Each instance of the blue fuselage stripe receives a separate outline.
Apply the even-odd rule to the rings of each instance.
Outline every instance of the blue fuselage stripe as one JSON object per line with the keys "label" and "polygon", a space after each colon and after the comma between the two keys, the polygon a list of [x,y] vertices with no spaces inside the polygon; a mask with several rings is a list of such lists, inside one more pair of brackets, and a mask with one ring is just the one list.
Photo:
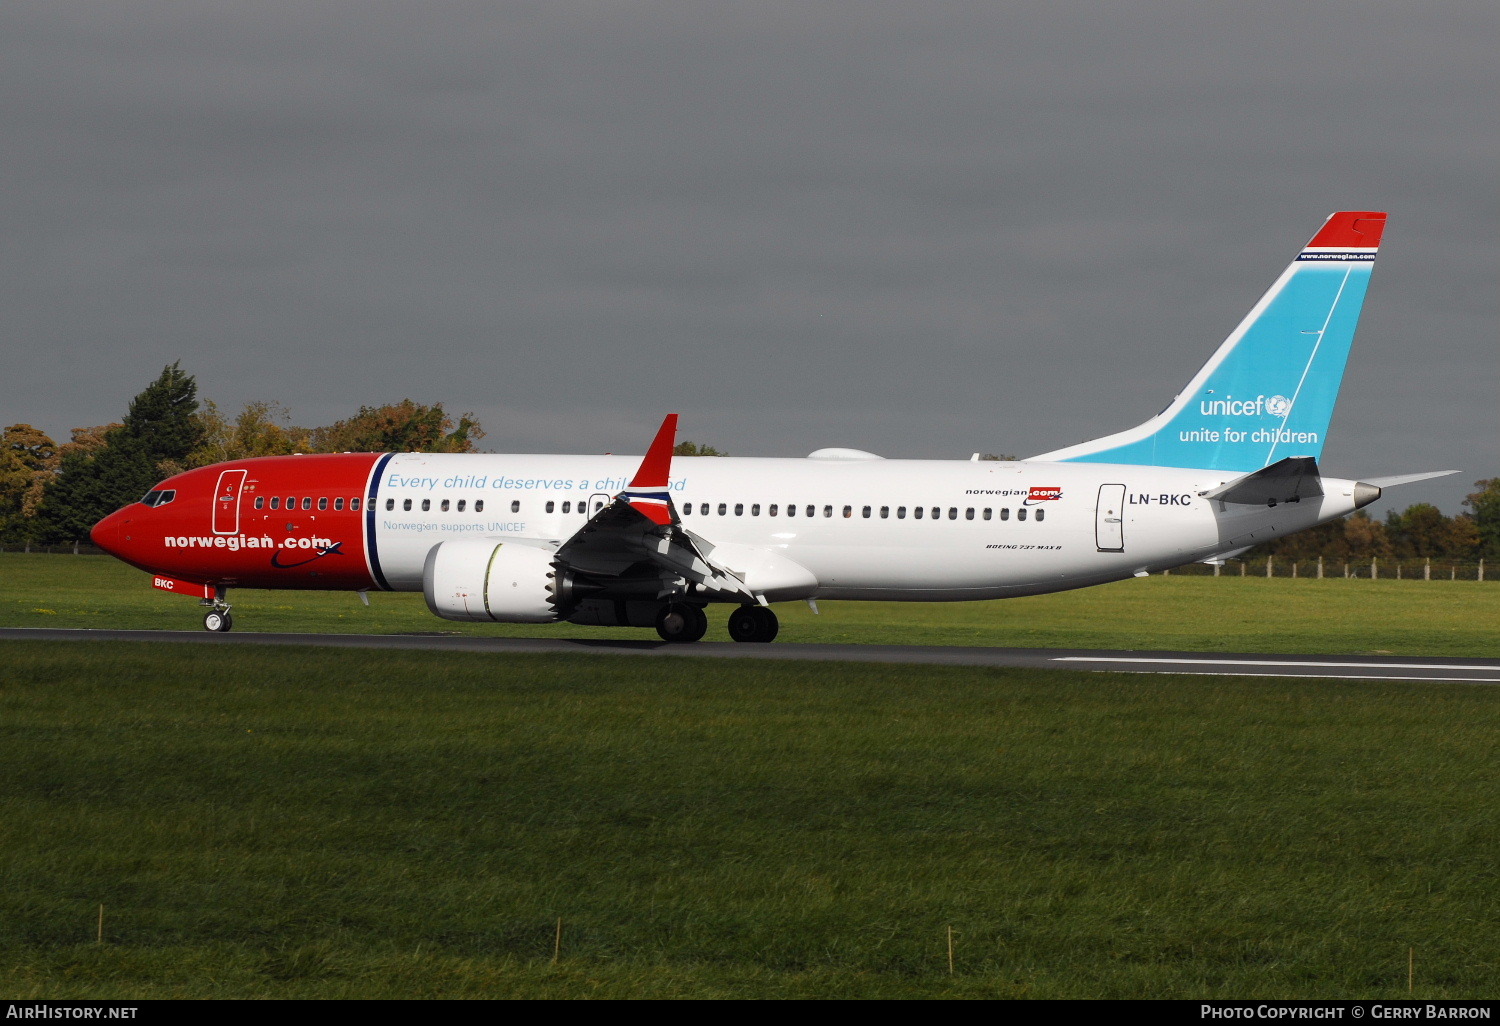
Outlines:
{"label": "blue fuselage stripe", "polygon": [[376,584],[383,590],[392,590],[382,571],[379,560],[377,544],[376,525],[377,503],[382,476],[385,468],[394,454],[387,453],[379,460],[372,475],[366,501],[366,542],[371,574]]}

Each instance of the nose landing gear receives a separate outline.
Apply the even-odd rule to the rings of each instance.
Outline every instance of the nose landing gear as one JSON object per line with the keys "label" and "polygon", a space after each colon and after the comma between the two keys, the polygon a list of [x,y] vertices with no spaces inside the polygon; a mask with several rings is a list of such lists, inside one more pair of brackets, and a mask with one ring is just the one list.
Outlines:
{"label": "nose landing gear", "polygon": [[232,629],[233,621],[230,612],[231,607],[227,600],[227,588],[216,585],[213,599],[203,599],[201,605],[210,607],[204,618],[204,629],[213,632],[227,632]]}

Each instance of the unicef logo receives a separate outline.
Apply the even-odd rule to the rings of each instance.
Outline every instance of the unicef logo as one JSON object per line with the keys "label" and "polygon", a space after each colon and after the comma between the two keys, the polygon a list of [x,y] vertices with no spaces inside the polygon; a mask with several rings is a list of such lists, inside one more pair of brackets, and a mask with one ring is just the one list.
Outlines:
{"label": "unicef logo", "polygon": [[1274,395],[1265,399],[1265,409],[1269,415],[1277,417],[1285,417],[1291,410],[1293,401],[1282,395]]}

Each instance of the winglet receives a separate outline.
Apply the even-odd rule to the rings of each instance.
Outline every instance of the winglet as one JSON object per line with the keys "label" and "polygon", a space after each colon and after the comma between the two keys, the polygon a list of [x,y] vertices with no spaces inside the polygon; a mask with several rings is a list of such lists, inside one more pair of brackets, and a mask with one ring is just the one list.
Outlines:
{"label": "winglet", "polygon": [[621,493],[631,507],[658,525],[667,525],[675,522],[675,514],[671,507],[668,486],[678,418],[678,414],[668,414],[663,421],[627,490]]}

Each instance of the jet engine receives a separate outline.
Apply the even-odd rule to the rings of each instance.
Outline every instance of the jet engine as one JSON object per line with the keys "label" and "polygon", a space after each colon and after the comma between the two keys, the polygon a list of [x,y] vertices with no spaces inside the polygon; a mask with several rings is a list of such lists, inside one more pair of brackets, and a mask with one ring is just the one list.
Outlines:
{"label": "jet engine", "polygon": [[567,574],[555,565],[553,550],[536,544],[517,541],[488,539],[466,539],[443,542],[430,549],[423,570],[423,589],[428,608],[438,617],[462,621],[547,623],[562,619],[568,614]]}

